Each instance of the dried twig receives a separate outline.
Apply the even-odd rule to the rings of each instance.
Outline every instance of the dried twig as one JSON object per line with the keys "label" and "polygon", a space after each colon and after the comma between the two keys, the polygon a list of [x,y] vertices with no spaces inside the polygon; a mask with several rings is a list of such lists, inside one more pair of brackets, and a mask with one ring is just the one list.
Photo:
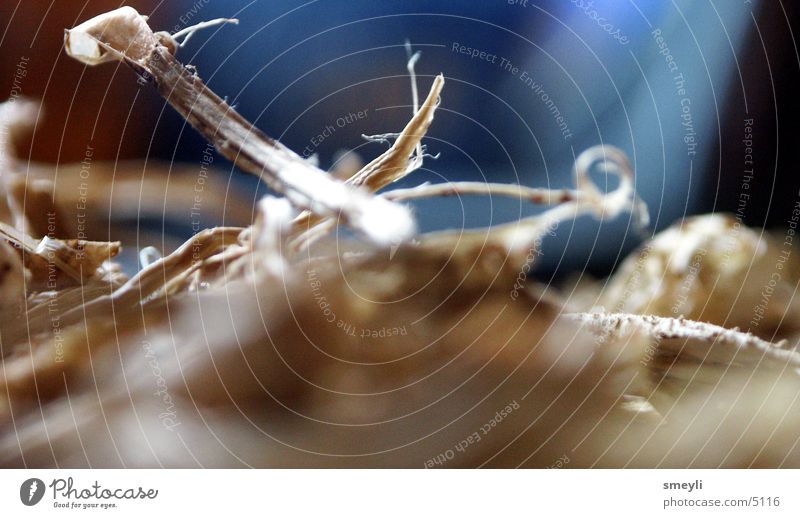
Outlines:
{"label": "dried twig", "polygon": [[64,241],[46,236],[39,241],[24,233],[4,223],[0,222],[0,238],[4,239],[24,251],[24,257],[31,268],[39,268],[45,270],[50,263],[79,284],[93,275],[99,266],[105,261],[117,255],[121,244],[117,242],[98,242],[79,240]]}
{"label": "dried twig", "polygon": [[[346,182],[351,185],[363,186],[374,193],[421,167],[422,161],[420,142],[425,135],[432,122],[444,84],[444,77],[439,75],[435,79],[426,100],[388,150],[366,165]],[[324,218],[304,212],[294,223],[292,235],[296,237],[302,232],[309,231],[308,235],[299,237],[290,244],[293,248],[300,248],[328,232],[336,223],[328,221],[319,228],[313,228],[323,222]]]}
{"label": "dried twig", "polygon": [[639,386],[636,394],[647,398],[662,410],[669,410],[675,404],[675,400],[702,387],[714,388],[727,381],[734,380],[745,384],[762,377],[775,383],[783,377],[800,384],[800,353],[783,348],[783,343],[774,344],[748,334],[702,322],[646,315],[594,313],[567,314],[568,319],[580,324],[596,335],[601,345],[629,340],[634,336],[642,336],[651,341],[637,365],[651,382]]}
{"label": "dried twig", "polygon": [[385,197],[394,201],[406,201],[434,197],[441,197],[471,195],[494,195],[515,198],[537,204],[555,205],[567,202],[577,202],[581,196],[578,191],[567,189],[557,190],[538,188],[532,188],[520,185],[474,182],[454,182],[439,184],[430,184],[426,183],[413,188],[392,190],[381,194]]}
{"label": "dried twig", "polygon": [[[577,190],[557,190],[535,189],[518,186],[500,186],[496,184],[446,184],[442,186],[424,186],[416,189],[402,190],[396,196],[400,199],[420,197],[430,194],[452,195],[462,191],[466,194],[498,194],[519,197],[535,203],[558,204],[543,213],[513,222],[484,229],[432,232],[419,237],[421,246],[432,251],[451,253],[452,247],[457,246],[468,254],[501,252],[502,256],[515,255],[514,263],[538,247],[541,237],[560,222],[588,214],[601,218],[613,218],[626,211],[632,212],[635,226],[643,227],[648,224],[649,219],[646,205],[638,197],[634,188],[634,175],[631,165],[622,151],[611,146],[595,146],[585,151],[577,158],[573,172]],[[589,173],[596,163],[603,172],[617,174],[620,178],[619,186],[612,192],[603,194],[591,180]]]}
{"label": "dried twig", "polygon": [[406,208],[352,189],[311,165],[282,144],[268,137],[240,115],[222,99],[205,86],[199,77],[176,60],[173,53],[178,43],[167,33],[153,33],[144,17],[130,7],[124,7],[92,19],[66,32],[65,43],[67,53],[76,59],[91,65],[117,60],[129,65],[143,77],[153,80],[164,98],[223,155],[244,170],[262,178],[275,190],[284,194],[293,204],[322,216],[340,218],[375,243],[381,245],[395,244],[414,235],[415,227],[411,214]]}

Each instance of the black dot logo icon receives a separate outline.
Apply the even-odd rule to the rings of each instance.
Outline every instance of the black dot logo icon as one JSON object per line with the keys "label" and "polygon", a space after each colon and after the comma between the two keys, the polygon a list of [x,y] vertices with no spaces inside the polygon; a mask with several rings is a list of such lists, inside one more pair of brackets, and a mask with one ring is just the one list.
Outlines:
{"label": "black dot logo icon", "polygon": [[45,492],[45,486],[43,481],[37,478],[32,478],[23,482],[20,488],[20,498],[23,504],[27,506],[33,506],[40,502]]}

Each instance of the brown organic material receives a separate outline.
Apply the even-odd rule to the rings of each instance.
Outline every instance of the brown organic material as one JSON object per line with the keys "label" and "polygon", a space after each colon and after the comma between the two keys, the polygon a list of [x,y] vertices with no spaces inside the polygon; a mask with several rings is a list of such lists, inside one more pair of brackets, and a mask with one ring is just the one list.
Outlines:
{"label": "brown organic material", "polygon": [[[638,314],[648,303],[612,289],[593,298],[633,305],[623,311],[572,312],[559,292],[526,279],[543,237],[556,223],[587,214],[606,219],[629,211],[636,223],[647,224],[647,209],[635,193],[633,170],[623,152],[609,146],[592,148],[577,157],[574,189],[550,190],[511,185],[461,183],[434,185],[377,193],[419,167],[424,156],[422,140],[432,123],[445,81],[439,75],[421,105],[414,94],[414,114],[402,132],[376,138],[395,139],[390,149],[342,181],[316,167],[253,127],[177,60],[175,35],[153,32],[138,12],[124,7],[66,31],[66,52],[88,65],[120,60],[154,83],[162,95],[230,161],[263,179],[281,195],[258,201],[251,226],[206,228],[165,257],[152,257],[129,281],[118,272],[116,243],[73,241],[71,236],[35,238],[26,230],[38,227],[16,203],[36,186],[17,176],[10,185],[0,257],[24,283],[0,279],[9,304],[2,325],[2,369],[0,373],[0,466],[124,467],[297,467],[320,466],[373,467],[545,467],[567,454],[571,467],[800,465],[798,407],[800,356],[786,345],[705,323]],[[542,214],[491,228],[416,234],[410,211],[402,201],[448,195],[509,196],[549,206]],[[588,176],[593,168],[620,177],[617,189],[603,194]],[[341,222],[356,230],[356,238],[333,238],[328,232]],[[40,284],[51,267],[68,277],[51,288]],[[413,54],[408,66],[415,90]]]}

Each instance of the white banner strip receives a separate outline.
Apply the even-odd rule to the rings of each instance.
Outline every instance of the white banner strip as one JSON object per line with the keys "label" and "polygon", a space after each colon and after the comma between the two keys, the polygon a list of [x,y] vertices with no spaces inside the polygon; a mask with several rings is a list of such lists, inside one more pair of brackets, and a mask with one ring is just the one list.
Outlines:
{"label": "white banner strip", "polygon": [[796,472],[768,470],[594,470],[463,471],[449,470],[258,470],[0,470],[2,516],[79,516],[140,517],[149,512],[161,517],[169,513],[199,512],[204,516],[322,516],[326,517],[493,516],[541,516],[545,513],[562,516],[596,515],[623,516],[683,515],[714,516],[800,516]]}

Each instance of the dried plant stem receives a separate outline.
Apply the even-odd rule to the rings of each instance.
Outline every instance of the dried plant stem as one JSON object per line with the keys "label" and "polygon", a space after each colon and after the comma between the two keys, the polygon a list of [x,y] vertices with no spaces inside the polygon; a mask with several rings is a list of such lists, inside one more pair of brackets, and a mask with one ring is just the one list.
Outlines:
{"label": "dried plant stem", "polygon": [[537,204],[552,205],[568,202],[578,201],[581,195],[578,191],[567,189],[558,190],[535,188],[512,184],[504,184],[473,182],[454,182],[443,184],[423,184],[416,187],[405,189],[397,189],[383,193],[384,197],[394,201],[406,201],[425,198],[470,195],[493,195],[514,198]]}
{"label": "dried plant stem", "polygon": [[677,318],[642,315],[611,313],[572,313],[565,316],[585,325],[594,332],[598,334],[608,333],[618,335],[634,332],[639,332],[656,340],[697,340],[703,347],[681,348],[670,349],[675,343],[664,343],[663,352],[674,354],[684,354],[697,358],[703,358],[710,363],[728,365],[738,362],[758,362],[772,359],[787,362],[796,368],[800,368],[800,354],[783,348],[781,343],[775,344],[761,339],[753,335],[706,323]]}
{"label": "dried plant stem", "polygon": [[218,18],[217,19],[209,20],[183,29],[173,34],[172,33],[172,38],[176,40],[183,38],[180,44],[181,47],[185,46],[196,32],[208,28],[221,25],[228,23],[238,25],[239,21],[238,19]]}
{"label": "dried plant stem", "polygon": [[96,317],[104,317],[113,313],[114,309],[134,307],[168,283],[175,277],[188,273],[200,267],[206,259],[218,253],[226,247],[237,243],[242,228],[216,227],[217,228],[203,230],[172,253],[146,267],[111,294],[96,298],[79,307],[66,312],[60,319],[61,325],[66,326]]}
{"label": "dried plant stem", "polygon": [[[433,120],[444,84],[444,77],[439,75],[435,79],[426,99],[389,149],[365,166],[345,183],[352,185],[365,187],[372,192],[376,192],[410,173],[420,166],[422,159],[420,142],[427,132]],[[290,245],[292,249],[299,249],[328,232],[335,225],[330,223],[315,229],[325,218],[309,213],[304,213],[293,222]],[[307,236],[297,237],[303,232],[310,232]],[[411,155],[415,155],[413,160],[409,161]]]}
{"label": "dried plant stem", "polygon": [[[594,146],[579,155],[575,163],[573,173],[577,190],[558,190],[536,189],[513,185],[484,184],[471,182],[418,187],[400,191],[396,194],[386,193],[385,197],[397,196],[398,200],[413,199],[433,195],[482,194],[486,195],[497,194],[521,198],[537,203],[556,205],[543,213],[528,217],[509,223],[482,229],[432,232],[419,237],[420,245],[438,250],[444,242],[450,242],[469,249],[482,249],[490,245],[516,257],[515,262],[537,247],[543,235],[561,222],[589,214],[602,218],[613,218],[626,211],[632,212],[635,226],[645,227],[648,222],[647,206],[635,195],[633,170],[623,151],[611,146]],[[602,172],[617,174],[620,179],[619,186],[611,192],[603,194],[592,181],[589,175],[591,168],[596,165]]]}
{"label": "dried plant stem", "polygon": [[[444,77],[440,75],[435,78],[429,94],[420,108],[397,138],[391,148],[368,164],[347,182],[359,186],[365,186],[371,191],[375,192],[402,178],[419,166],[413,163],[409,166],[409,160],[432,123],[444,84]],[[415,158],[421,161],[421,156]]]}
{"label": "dried plant stem", "polygon": [[[85,272],[79,271],[65,260],[65,257],[75,258],[82,257],[83,253],[73,249],[63,241],[47,237],[38,240],[19,230],[4,223],[0,222],[0,237],[20,248],[26,253],[39,257],[43,261],[50,263],[80,284],[84,278],[93,275],[95,271]],[[118,247],[118,243],[114,244]]]}
{"label": "dried plant stem", "polygon": [[651,382],[639,386],[638,395],[646,398],[662,411],[670,411],[677,399],[694,390],[689,388],[703,386],[713,389],[725,380],[742,380],[748,383],[756,381],[760,375],[775,384],[779,378],[800,382],[800,353],[782,348],[782,343],[774,344],[745,333],[702,322],[648,315],[593,313],[578,313],[565,316],[597,335],[600,345],[618,343],[639,335],[651,341],[647,351],[636,365]]}
{"label": "dried plant stem", "polygon": [[66,49],[71,56],[88,64],[95,64],[115,59],[125,62],[143,77],[154,81],[160,93],[175,109],[223,155],[243,170],[258,176],[298,207],[323,216],[339,218],[378,245],[390,245],[407,239],[415,233],[415,226],[411,214],[406,208],[356,190],[332,178],[280,143],[270,138],[245,119],[206,86],[200,78],[176,59],[171,51],[178,46],[171,36],[163,33],[155,34],[148,26],[144,18],[131,8],[121,8],[83,23],[66,33]]}

